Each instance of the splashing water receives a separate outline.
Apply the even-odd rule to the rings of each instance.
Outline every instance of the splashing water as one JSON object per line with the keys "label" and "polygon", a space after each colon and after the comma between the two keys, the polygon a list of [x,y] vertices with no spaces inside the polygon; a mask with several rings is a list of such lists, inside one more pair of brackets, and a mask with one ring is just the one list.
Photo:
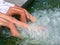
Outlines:
{"label": "splashing water", "polygon": [[[29,29],[23,29],[21,33],[22,33],[22,35],[27,39],[23,42],[21,42],[25,45],[31,44],[38,45],[60,45],[60,24],[59,26],[60,22],[60,13],[59,9],[55,9],[54,11],[49,9],[50,10],[41,10],[35,11],[32,13],[37,19],[38,20],[34,23],[30,23],[30,25]],[[47,29],[43,31],[43,30],[35,28],[34,27],[36,26],[43,26],[47,28]],[[40,16],[40,17],[39,18],[39,16]]]}

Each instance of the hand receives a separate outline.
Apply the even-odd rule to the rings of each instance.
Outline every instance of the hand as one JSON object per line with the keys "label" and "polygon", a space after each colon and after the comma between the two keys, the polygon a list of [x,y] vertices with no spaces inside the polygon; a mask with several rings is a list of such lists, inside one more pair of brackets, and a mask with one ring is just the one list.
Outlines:
{"label": "hand", "polygon": [[18,29],[17,31],[15,25],[11,22],[8,21],[1,18],[0,19],[0,26],[5,26],[9,28],[10,28],[11,35],[15,37],[20,37],[18,38],[23,39],[22,35],[18,32]]}
{"label": "hand", "polygon": [[28,24],[22,22],[17,20],[14,18],[10,16],[6,15],[0,14],[0,18],[1,18],[13,23],[21,28],[22,27],[23,27],[27,28],[28,26]]}

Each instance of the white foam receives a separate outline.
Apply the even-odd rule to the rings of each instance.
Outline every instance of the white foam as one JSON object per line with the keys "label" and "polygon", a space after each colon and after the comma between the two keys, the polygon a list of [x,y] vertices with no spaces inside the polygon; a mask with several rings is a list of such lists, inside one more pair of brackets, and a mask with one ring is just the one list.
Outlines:
{"label": "white foam", "polygon": [[[31,23],[29,29],[23,29],[22,31],[22,35],[27,39],[22,43],[28,45],[28,43],[35,44],[41,45],[39,44],[44,45],[60,45],[60,24],[59,26],[60,22],[60,12],[57,8],[55,11],[49,9],[48,11],[46,10],[40,10],[36,11],[35,9],[35,12],[31,13],[38,19],[35,23]],[[35,28],[35,26],[43,26],[47,28],[47,29],[43,31],[43,30]],[[42,17],[39,17],[40,16]]]}

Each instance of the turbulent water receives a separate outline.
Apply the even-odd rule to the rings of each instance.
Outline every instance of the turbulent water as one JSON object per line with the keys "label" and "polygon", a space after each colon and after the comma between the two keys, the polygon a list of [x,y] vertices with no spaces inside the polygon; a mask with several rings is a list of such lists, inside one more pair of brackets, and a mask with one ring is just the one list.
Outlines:
{"label": "turbulent water", "polygon": [[[60,22],[60,10],[56,8],[55,9],[54,11],[50,9],[51,10],[37,10],[39,11],[35,10],[32,14],[37,18],[37,21],[35,23],[31,23],[30,26],[30,28],[29,29],[25,29],[25,31],[23,28],[22,35],[27,39],[22,43],[25,45],[26,43],[26,45],[30,44],[39,45],[60,45],[60,24],[59,26]],[[38,29],[33,27],[35,27],[36,26],[43,26],[47,28],[44,30]]]}
{"label": "turbulent water", "polygon": [[[23,45],[30,45],[28,44],[33,45],[60,45],[60,24],[59,26],[60,22],[60,10],[59,6],[60,8],[59,4],[60,6],[60,1],[58,0],[59,1],[55,0],[35,0],[35,2],[30,6],[31,7],[27,9],[31,12],[31,14],[37,18],[37,21],[34,23],[30,23],[30,28],[28,29],[23,29],[22,34],[26,39],[23,43]],[[44,31],[40,29],[35,28],[35,26],[42,26],[47,28],[44,30]],[[30,11],[30,9],[31,9],[31,10]]]}
{"label": "turbulent water", "polygon": [[[37,21],[33,23],[28,23],[30,24],[30,28],[28,29],[23,29],[21,32],[23,36],[24,36],[26,40],[22,42],[22,45],[60,45],[60,24],[59,26],[60,22],[60,0],[56,1],[58,0],[35,0],[35,2],[33,2],[33,3],[30,7],[26,8],[31,12],[31,14],[37,18]],[[42,26],[46,28],[45,30],[39,29],[38,29],[34,26]]]}

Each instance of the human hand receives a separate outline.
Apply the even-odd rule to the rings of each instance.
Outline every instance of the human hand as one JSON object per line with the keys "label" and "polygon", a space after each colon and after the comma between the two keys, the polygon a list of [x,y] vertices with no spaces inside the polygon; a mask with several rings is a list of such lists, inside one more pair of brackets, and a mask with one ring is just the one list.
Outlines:
{"label": "human hand", "polygon": [[9,28],[12,36],[16,37],[20,37],[18,38],[23,39],[22,35],[20,34],[13,23],[1,18],[0,19],[0,26],[5,26]]}

